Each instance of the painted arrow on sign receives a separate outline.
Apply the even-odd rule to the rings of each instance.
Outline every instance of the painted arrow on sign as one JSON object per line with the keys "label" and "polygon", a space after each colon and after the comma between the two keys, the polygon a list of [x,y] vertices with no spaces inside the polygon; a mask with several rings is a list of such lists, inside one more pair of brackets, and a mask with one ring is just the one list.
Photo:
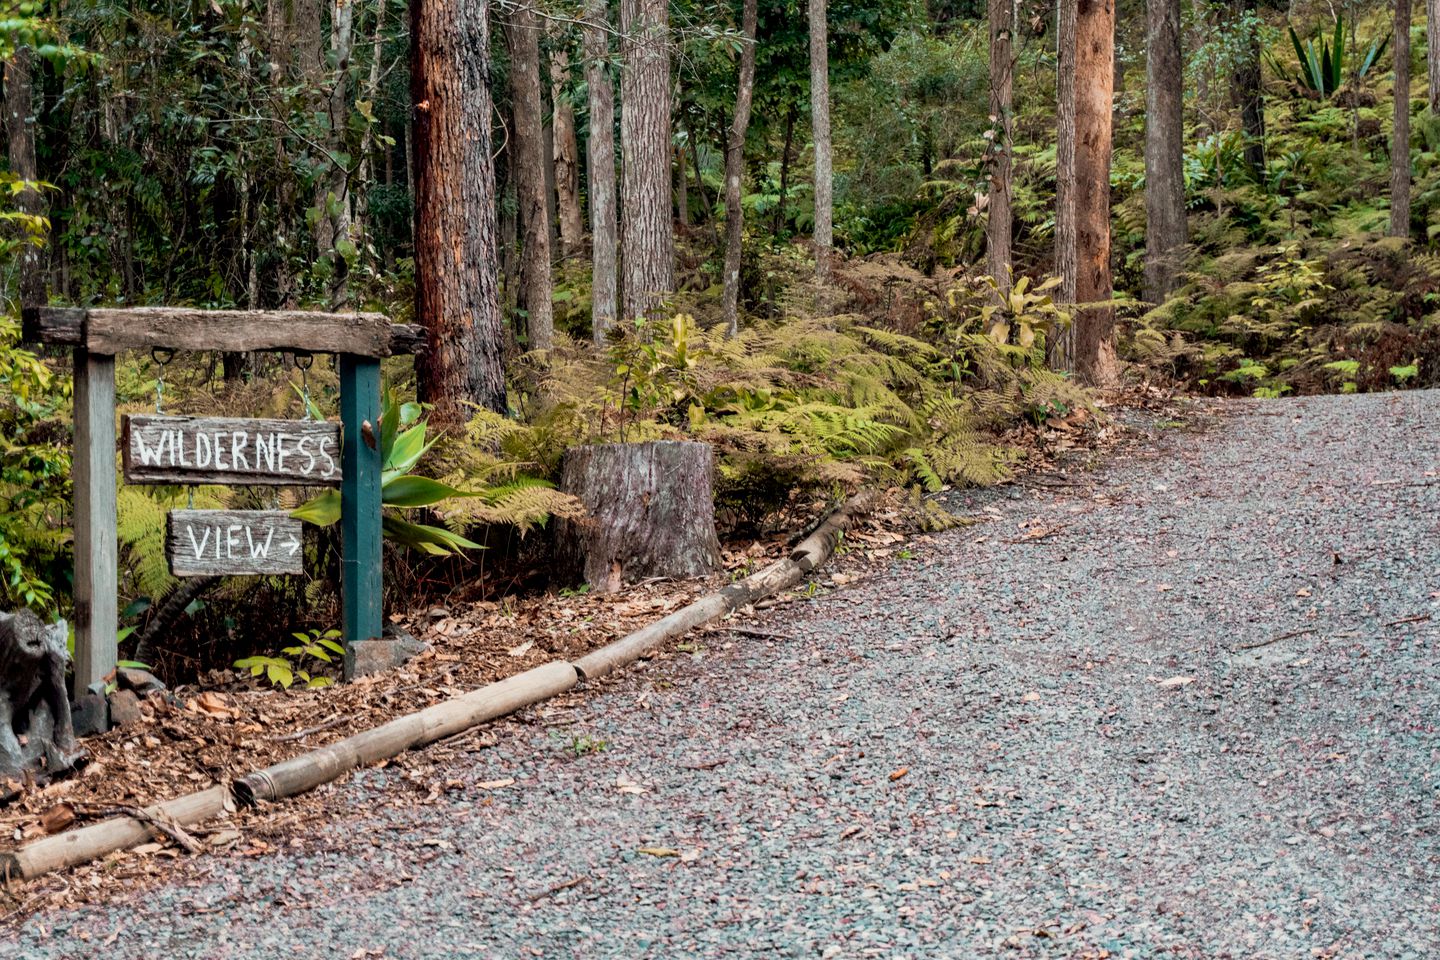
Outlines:
{"label": "painted arrow on sign", "polygon": [[168,515],[167,554],[172,574],[178,577],[248,575],[287,575],[303,573],[302,523],[283,511],[175,510]]}

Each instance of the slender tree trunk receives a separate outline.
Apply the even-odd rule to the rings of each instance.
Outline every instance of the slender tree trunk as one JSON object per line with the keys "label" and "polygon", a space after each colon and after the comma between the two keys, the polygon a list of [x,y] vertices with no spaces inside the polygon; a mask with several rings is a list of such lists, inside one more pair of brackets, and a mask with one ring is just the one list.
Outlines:
{"label": "slender tree trunk", "polygon": [[1263,182],[1265,173],[1265,139],[1264,98],[1262,82],[1260,36],[1251,23],[1257,13],[1257,0],[1239,0],[1237,7],[1238,18],[1244,29],[1244,49],[1235,68],[1234,79],[1234,94],[1241,113],[1242,128],[1245,136],[1244,159],[1258,181]]}
{"label": "slender tree trunk", "polygon": [[338,158],[346,152],[345,138],[350,110],[350,95],[348,78],[352,49],[354,8],[351,0],[331,0],[331,49],[335,60],[336,70],[327,105],[329,128],[326,145],[331,155],[329,172],[321,192],[321,210],[316,222],[317,251],[330,260],[329,298],[332,307],[340,307],[348,298],[348,266],[343,247],[351,238],[351,199],[349,191],[349,170]]}
{"label": "slender tree trunk", "polygon": [[656,316],[675,287],[675,249],[671,209],[671,112],[668,7],[667,0],[621,0],[622,91],[623,253],[625,317]]}
{"label": "slender tree trunk", "polygon": [[686,145],[693,145],[693,137],[688,129],[684,114],[682,85],[677,78],[675,85],[675,96],[671,114],[675,116],[680,139],[682,143],[674,147],[674,159],[675,179],[674,192],[677,218],[682,228],[690,225],[687,167],[685,151]]}
{"label": "slender tree trunk", "polygon": [[580,158],[573,106],[566,92],[570,71],[569,53],[563,30],[554,30],[553,35],[557,43],[551,58],[551,95],[554,117],[553,125],[558,234],[561,254],[566,257],[577,256],[583,248],[584,227],[580,199]]}
{"label": "slender tree trunk", "polygon": [[744,39],[740,60],[735,110],[727,140],[725,174],[726,228],[725,261],[723,279],[723,313],[728,335],[734,336],[738,333],[740,276],[742,263],[743,221],[742,191],[744,168],[744,150],[753,97],[757,33],[757,0],[743,0],[741,26]]}
{"label": "slender tree trunk", "polygon": [[1426,0],[1426,9],[1427,23],[1426,27],[1427,43],[1428,94],[1429,111],[1436,116],[1440,116],[1440,0]]}
{"label": "slender tree trunk", "polygon": [[792,103],[787,114],[786,127],[782,150],[778,196],[772,220],[772,234],[777,240],[781,235],[782,230],[787,222],[786,209],[791,158],[795,126],[798,116],[798,108]]}
{"label": "slender tree trunk", "polygon": [[505,32],[511,62],[510,76],[514,122],[512,135],[513,180],[516,186],[521,236],[519,306],[525,315],[528,346],[532,349],[550,349],[553,345],[553,308],[549,226],[540,76],[539,27],[534,7],[523,3],[514,7],[508,15]]}
{"label": "slender tree trunk", "polygon": [[[1077,0],[1075,95],[1076,156],[1075,206],[1077,231],[1077,301],[1086,305],[1110,300],[1113,295],[1110,264],[1110,196],[1109,181],[1112,147],[1114,44],[1114,0]],[[1118,365],[1114,340],[1114,311],[1109,305],[1081,309],[1076,319],[1074,368],[1081,379],[1093,385],[1108,385],[1118,377]]]}
{"label": "slender tree trunk", "polygon": [[1393,38],[1394,76],[1393,92],[1394,106],[1393,133],[1391,148],[1391,205],[1389,235],[1397,237],[1408,237],[1410,233],[1410,199],[1411,187],[1409,98],[1410,88],[1410,52],[1411,0],[1395,0]]}
{"label": "slender tree trunk", "polygon": [[829,280],[831,251],[833,246],[832,155],[828,58],[827,0],[809,0],[809,24],[812,136],[814,147],[814,238],[817,280],[823,284]]}
{"label": "slender tree trunk", "polygon": [[[1062,304],[1071,305],[1076,302],[1077,255],[1075,209],[1075,73],[1077,0],[1057,0],[1057,153],[1054,273],[1061,281],[1057,289],[1057,299]],[[1069,326],[1058,332],[1049,348],[1049,361],[1056,370],[1072,370],[1074,362],[1074,326]]]}
{"label": "slender tree trunk", "polygon": [[1186,222],[1183,174],[1183,65],[1180,28],[1181,0],[1149,0],[1147,7],[1147,63],[1145,168],[1146,230],[1145,299],[1158,304],[1174,291],[1186,237]]}
{"label": "slender tree trunk", "polygon": [[484,0],[411,0],[411,85],[414,113],[416,317],[427,330],[428,349],[415,361],[420,399],[434,405],[432,420],[438,426],[456,427],[468,420],[467,401],[501,413],[507,408],[503,361],[504,334],[498,300],[494,173],[490,126],[491,119],[489,3]]}
{"label": "slender tree trunk", "polygon": [[608,0],[587,0],[584,33],[585,66],[589,103],[589,125],[587,145],[587,179],[591,232],[593,274],[592,289],[592,331],[596,344],[603,343],[606,331],[614,324],[617,313],[617,248],[616,176],[614,142],[614,89],[608,65],[610,57]]}
{"label": "slender tree trunk", "polygon": [[[4,70],[4,89],[10,172],[21,181],[38,181],[33,96],[32,52],[29,46],[17,45]],[[46,273],[39,246],[31,240],[39,240],[25,228],[25,240],[19,250],[18,305],[43,305],[46,301]],[[31,217],[40,217],[44,211],[43,201],[38,189],[28,188],[14,196],[18,212]]]}
{"label": "slender tree trunk", "polygon": [[1011,186],[1011,153],[1013,138],[1013,29],[1011,0],[989,0],[990,109],[994,139],[989,145],[990,163],[987,228],[987,271],[999,286],[1002,298],[1008,297],[1012,281],[1011,246],[1012,237]]}
{"label": "slender tree trunk", "polygon": [[[363,241],[368,231],[368,205],[369,193],[376,181],[374,157],[376,145],[375,140],[376,123],[369,123],[365,128],[359,153],[359,165],[356,180],[358,187],[355,191],[355,211],[352,234]],[[364,98],[373,103],[376,98],[381,75],[381,64],[383,56],[383,31],[388,0],[376,0],[375,26],[371,44],[371,60]]]}

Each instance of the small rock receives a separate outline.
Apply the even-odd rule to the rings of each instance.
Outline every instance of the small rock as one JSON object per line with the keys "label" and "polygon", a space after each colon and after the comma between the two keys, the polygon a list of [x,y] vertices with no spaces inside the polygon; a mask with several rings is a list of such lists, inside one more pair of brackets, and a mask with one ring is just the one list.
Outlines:
{"label": "small rock", "polygon": [[91,692],[86,692],[71,704],[73,733],[77,737],[97,735],[106,732],[110,726],[110,715],[109,706],[104,696]]}
{"label": "small rock", "polygon": [[400,665],[429,649],[430,645],[417,639],[402,629],[391,625],[386,628],[385,639],[358,641],[351,645],[354,656],[354,676],[361,676],[381,672]]}
{"label": "small rock", "polygon": [[134,691],[139,697],[143,698],[152,692],[166,690],[165,685],[149,671],[135,668],[121,668],[116,670],[116,678],[120,688]]}
{"label": "small rock", "polygon": [[110,696],[109,707],[111,725],[117,727],[126,727],[141,723],[143,719],[138,698],[132,690],[118,690]]}

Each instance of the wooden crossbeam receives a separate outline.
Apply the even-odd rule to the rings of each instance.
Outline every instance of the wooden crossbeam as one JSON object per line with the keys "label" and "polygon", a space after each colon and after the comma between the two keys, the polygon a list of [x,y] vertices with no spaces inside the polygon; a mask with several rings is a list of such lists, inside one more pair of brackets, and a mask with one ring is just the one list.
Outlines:
{"label": "wooden crossbeam", "polygon": [[372,359],[416,353],[424,346],[424,329],[415,325],[392,324],[384,315],[373,313],[329,313],[305,311],[206,310],[178,307],[84,308],[27,307],[22,311],[23,337],[27,342],[84,347],[91,355],[112,356],[126,350],[208,350],[223,349],[230,352],[279,351],[348,354]]}

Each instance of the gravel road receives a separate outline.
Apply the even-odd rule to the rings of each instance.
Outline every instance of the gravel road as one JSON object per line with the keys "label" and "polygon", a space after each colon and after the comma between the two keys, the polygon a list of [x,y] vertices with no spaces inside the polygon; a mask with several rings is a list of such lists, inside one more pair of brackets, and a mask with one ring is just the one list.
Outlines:
{"label": "gravel road", "polygon": [[26,922],[8,956],[31,958],[527,957],[977,957],[1430,958],[1440,955],[1440,414],[1440,392],[1230,403],[1205,431],[1171,421],[1152,425],[1156,438],[1094,472],[988,493],[965,504],[991,521],[936,536],[878,574],[767,612],[755,627],[773,635],[714,634],[580,698],[501,725],[495,747],[363,773],[328,795],[337,815],[271,856],[190,859],[140,902],[41,915]]}

